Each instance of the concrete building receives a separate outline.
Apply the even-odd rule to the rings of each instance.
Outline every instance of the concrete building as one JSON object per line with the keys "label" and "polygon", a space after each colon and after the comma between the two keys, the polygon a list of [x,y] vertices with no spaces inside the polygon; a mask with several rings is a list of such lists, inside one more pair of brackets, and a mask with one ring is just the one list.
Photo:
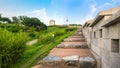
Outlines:
{"label": "concrete building", "polygon": [[91,50],[96,58],[97,62],[97,68],[120,68],[120,7],[116,7],[116,8],[109,9],[101,12],[99,13],[98,14],[90,25],[88,24],[90,23],[85,23],[85,25],[83,27],[83,32],[85,36],[87,41],[88,41],[88,45],[91,45]]}
{"label": "concrete building", "polygon": [[55,19],[54,21],[53,19],[49,21],[49,25],[51,26],[55,25]]}
{"label": "concrete building", "polygon": [[83,26],[83,32],[86,40],[89,48],[91,48],[91,40],[92,28],[91,29],[90,24],[94,21],[92,20],[88,20],[88,22],[87,20]]}

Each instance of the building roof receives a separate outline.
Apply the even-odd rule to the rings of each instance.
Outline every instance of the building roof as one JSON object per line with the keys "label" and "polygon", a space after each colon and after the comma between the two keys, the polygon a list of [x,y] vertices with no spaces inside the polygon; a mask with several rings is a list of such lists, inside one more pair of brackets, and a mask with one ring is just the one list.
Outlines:
{"label": "building roof", "polygon": [[119,21],[120,23],[120,9],[118,12],[113,15],[103,23],[105,23],[103,26],[103,27],[107,27],[113,24],[118,22]]}
{"label": "building roof", "polygon": [[120,6],[113,8],[103,11],[99,12],[97,16],[95,18],[92,24],[90,25],[91,27],[98,23],[104,16],[110,16],[114,14],[118,11],[120,10]]}
{"label": "building roof", "polygon": [[87,20],[83,26],[83,28],[90,25],[93,21],[94,20],[88,20],[88,22]]}

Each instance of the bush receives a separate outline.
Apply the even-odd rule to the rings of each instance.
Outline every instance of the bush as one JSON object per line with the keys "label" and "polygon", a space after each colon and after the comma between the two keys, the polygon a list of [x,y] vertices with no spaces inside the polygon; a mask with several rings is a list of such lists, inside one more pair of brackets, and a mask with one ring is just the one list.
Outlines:
{"label": "bush", "polygon": [[20,31],[20,28],[16,27],[14,28],[7,28],[7,30],[12,32],[16,33]]}
{"label": "bush", "polygon": [[74,28],[68,28],[67,27],[66,32],[74,31],[76,29]]}
{"label": "bush", "polygon": [[6,68],[10,67],[10,65],[15,63],[20,57],[21,59],[21,55],[22,56],[24,51],[26,47],[25,45],[27,40],[27,38],[26,34],[21,32],[16,34],[10,32],[4,29],[1,29],[0,27],[0,55],[1,61],[0,59],[1,64],[0,62],[1,66],[1,68]]}
{"label": "bush", "polygon": [[59,36],[64,34],[66,32],[63,30],[58,31],[54,32],[55,36]]}
{"label": "bush", "polygon": [[52,40],[51,35],[41,35],[39,39],[38,38],[38,43],[43,44],[51,41]]}
{"label": "bush", "polygon": [[11,24],[5,23],[6,24],[1,24],[0,27],[3,28],[7,29],[8,31],[13,32],[15,33],[20,31],[20,26],[19,26],[15,24]]}
{"label": "bush", "polygon": [[34,33],[29,33],[30,38],[31,37],[35,37],[37,35]]}

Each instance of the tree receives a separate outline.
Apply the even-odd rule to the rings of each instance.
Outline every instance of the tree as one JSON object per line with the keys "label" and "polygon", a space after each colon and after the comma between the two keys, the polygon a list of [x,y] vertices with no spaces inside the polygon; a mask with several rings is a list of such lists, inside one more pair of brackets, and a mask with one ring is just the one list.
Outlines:
{"label": "tree", "polygon": [[4,22],[11,23],[11,20],[7,17],[2,17],[1,13],[0,15],[0,21]]}
{"label": "tree", "polygon": [[2,17],[1,18],[1,13],[0,16],[0,21]]}
{"label": "tree", "polygon": [[12,16],[13,23],[17,23],[21,21],[15,16],[13,18]]}
{"label": "tree", "polygon": [[2,21],[2,14],[0,14],[0,21]]}
{"label": "tree", "polygon": [[11,23],[11,20],[7,17],[3,17],[2,16],[1,21],[9,23]]}
{"label": "tree", "polygon": [[37,18],[31,18],[24,16],[22,16],[21,19],[22,20],[22,24],[23,24],[30,27],[35,27],[37,31],[43,30],[48,28],[47,27],[47,26]]}
{"label": "tree", "polygon": [[18,17],[21,22],[27,18],[29,17],[25,16],[18,16]]}

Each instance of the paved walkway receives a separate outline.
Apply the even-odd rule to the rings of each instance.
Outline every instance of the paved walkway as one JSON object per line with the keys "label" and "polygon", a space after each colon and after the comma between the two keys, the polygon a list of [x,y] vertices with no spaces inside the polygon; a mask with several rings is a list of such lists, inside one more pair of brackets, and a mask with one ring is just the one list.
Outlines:
{"label": "paved walkway", "polygon": [[49,55],[39,62],[39,64],[31,68],[94,68],[96,63],[94,62],[97,60],[95,60],[93,55],[88,48],[88,46],[86,42],[85,41],[82,31],[82,29],[80,29],[76,31],[73,35],[74,36],[67,37],[69,38],[64,39],[64,41],[59,44],[54,48],[50,51]]}
{"label": "paved walkway", "polygon": [[33,39],[35,40],[29,41],[25,44],[30,45],[37,43],[38,39]]}

